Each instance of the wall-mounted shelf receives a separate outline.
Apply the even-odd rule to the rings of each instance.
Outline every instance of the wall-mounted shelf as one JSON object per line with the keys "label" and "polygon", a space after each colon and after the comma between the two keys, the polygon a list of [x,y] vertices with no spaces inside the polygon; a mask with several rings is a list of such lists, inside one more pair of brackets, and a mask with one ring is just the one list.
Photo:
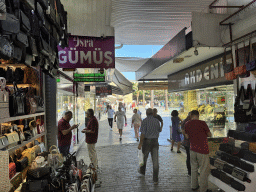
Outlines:
{"label": "wall-mounted shelf", "polygon": [[28,114],[30,115],[17,116],[8,118],[4,118],[0,119],[0,123],[11,122],[9,121],[14,121],[22,119],[27,119],[28,118],[40,116],[45,115],[45,112],[40,112],[42,113]]}
{"label": "wall-mounted shelf", "polygon": [[10,151],[8,152],[10,153],[15,151],[15,150],[20,148],[33,141],[45,135],[45,131],[44,133],[39,134],[27,141],[25,141],[18,145],[10,148],[6,150]]}

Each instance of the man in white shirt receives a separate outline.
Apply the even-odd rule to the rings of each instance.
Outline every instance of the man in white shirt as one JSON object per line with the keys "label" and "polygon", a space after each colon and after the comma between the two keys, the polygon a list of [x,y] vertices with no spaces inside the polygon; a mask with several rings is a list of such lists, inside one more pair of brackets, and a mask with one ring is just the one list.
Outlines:
{"label": "man in white shirt", "polygon": [[113,123],[113,117],[115,113],[115,112],[109,104],[107,111],[108,115],[108,120],[110,128],[111,132],[112,131]]}

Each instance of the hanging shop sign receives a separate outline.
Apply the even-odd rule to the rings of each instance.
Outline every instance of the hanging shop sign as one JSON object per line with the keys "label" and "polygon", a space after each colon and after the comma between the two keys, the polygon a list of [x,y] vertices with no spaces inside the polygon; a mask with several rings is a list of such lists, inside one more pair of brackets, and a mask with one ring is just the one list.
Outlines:
{"label": "hanging shop sign", "polygon": [[[225,79],[222,60],[223,54],[216,57],[209,59],[191,67],[181,71],[174,74],[168,75],[168,91],[171,92],[196,89],[208,87],[212,86],[233,84],[233,81],[229,81]],[[227,63],[231,62],[231,56],[229,53],[227,56]]]}
{"label": "hanging shop sign", "polygon": [[109,84],[108,86],[100,87],[96,87],[96,96],[103,96],[112,95],[112,88]]}
{"label": "hanging shop sign", "polygon": [[74,81],[77,82],[105,82],[105,74],[96,73],[92,73],[82,74],[74,73],[73,78],[74,76]]}
{"label": "hanging shop sign", "polygon": [[69,36],[69,46],[63,49],[58,45],[59,63],[60,68],[115,68],[115,59],[114,36],[110,36],[102,38],[100,37],[77,36]]}

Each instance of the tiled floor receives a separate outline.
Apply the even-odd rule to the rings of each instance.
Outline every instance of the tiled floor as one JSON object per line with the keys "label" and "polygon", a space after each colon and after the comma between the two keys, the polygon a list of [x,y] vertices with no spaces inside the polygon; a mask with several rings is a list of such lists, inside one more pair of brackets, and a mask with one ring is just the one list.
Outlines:
{"label": "tiled floor", "polygon": [[[169,138],[169,127],[167,117],[164,117],[164,122],[165,124],[163,133],[161,133],[159,140],[160,145],[159,150],[159,164],[160,168],[159,177],[159,184],[155,186],[152,180],[152,165],[151,156],[149,156],[147,167],[146,176],[141,176],[137,171],[138,166],[137,147],[138,145],[134,137],[133,129],[131,129],[129,124],[124,130],[123,142],[119,142],[117,129],[115,128],[110,132],[107,122],[106,117],[103,116],[100,126],[99,139],[96,148],[99,161],[99,165],[100,169],[99,178],[102,183],[100,188],[96,188],[95,192],[152,192],[150,191],[159,192],[181,191],[186,192],[192,191],[190,188],[190,178],[187,174],[186,165],[185,166],[186,157],[185,150],[180,154],[170,151],[169,141],[168,143],[166,138]],[[78,159],[83,159],[88,165],[89,161],[86,144],[83,144],[78,153]],[[209,188],[217,190],[215,186],[209,183]],[[126,117],[131,118],[132,113],[128,112]]]}

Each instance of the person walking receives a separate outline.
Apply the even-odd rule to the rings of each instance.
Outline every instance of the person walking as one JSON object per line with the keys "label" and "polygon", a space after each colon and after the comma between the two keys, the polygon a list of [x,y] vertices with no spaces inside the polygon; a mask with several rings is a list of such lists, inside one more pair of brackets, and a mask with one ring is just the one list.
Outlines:
{"label": "person walking", "polygon": [[[208,190],[208,177],[210,173],[209,151],[208,142],[207,137],[211,137],[212,135],[205,121],[203,121],[199,120],[199,113],[197,110],[193,110],[192,112],[191,110],[191,120],[186,123],[185,126],[185,136],[190,142],[190,150],[191,172],[191,184],[192,190],[197,190],[200,186],[200,192],[206,192],[211,190]],[[199,186],[198,177],[198,169],[200,169],[200,184]]]}
{"label": "person walking", "polygon": [[98,162],[96,150],[95,146],[97,142],[98,138],[98,131],[99,127],[98,122],[95,116],[94,117],[94,113],[93,109],[88,109],[87,114],[87,116],[89,119],[87,126],[87,128],[83,129],[81,132],[86,134],[86,140],[89,156],[90,159],[96,169],[97,169],[98,165]]}
{"label": "person walking", "polygon": [[[116,123],[117,123],[117,127],[119,130],[120,138],[119,138],[121,142],[122,138],[122,132],[124,124],[124,120],[125,118],[125,123],[127,126],[127,121],[126,116],[124,110],[123,112],[121,107],[118,107],[118,111],[115,113],[115,117],[114,118]],[[117,121],[116,120],[117,118]]]}
{"label": "person walking", "polygon": [[183,145],[185,148],[187,156],[186,163],[189,177],[190,175],[191,177],[191,170],[190,155],[190,145],[189,138],[188,140],[185,136],[185,124],[189,121],[191,120],[191,112],[189,112],[187,117],[183,122],[182,120],[181,126],[182,132],[184,136]]}
{"label": "person walking", "polygon": [[138,142],[139,140],[139,128],[141,125],[141,120],[142,122],[141,116],[137,113],[137,109],[134,109],[134,115],[132,117],[132,123],[131,128],[133,124],[134,128],[135,134],[135,136]]}
{"label": "person walking", "polygon": [[181,119],[178,116],[179,114],[177,110],[173,110],[171,114],[172,118],[171,116],[172,126],[172,142],[171,151],[173,151],[173,147],[175,142],[179,143],[178,144],[177,149],[177,153],[181,153],[180,149],[181,141],[181,134],[183,134],[179,132],[179,128],[181,123]]}
{"label": "person walking", "polygon": [[58,147],[61,154],[63,154],[63,156],[67,156],[69,153],[70,146],[71,144],[72,134],[72,130],[78,127],[78,125],[76,125],[70,126],[70,123],[69,123],[73,116],[72,112],[70,111],[66,111],[64,115],[58,122]]}
{"label": "person walking", "polygon": [[158,119],[160,123],[161,130],[162,132],[163,124],[163,120],[160,115],[157,114],[157,112],[158,112],[156,108],[154,108],[153,111],[153,116],[157,119]]}
{"label": "person walking", "polygon": [[107,108],[108,118],[109,125],[110,127],[111,132],[112,131],[113,123],[113,117],[115,113],[115,112],[112,108],[110,104]]}
{"label": "person walking", "polygon": [[144,164],[138,170],[139,174],[145,175],[146,170],[146,166],[149,153],[151,153],[152,160],[153,164],[153,178],[154,184],[158,184],[159,166],[159,144],[158,142],[159,134],[161,131],[160,123],[157,119],[153,117],[153,111],[150,107],[146,112],[147,117],[143,120],[141,125],[140,132],[141,132],[140,141],[138,148],[140,151],[142,148],[142,152],[144,156]]}

